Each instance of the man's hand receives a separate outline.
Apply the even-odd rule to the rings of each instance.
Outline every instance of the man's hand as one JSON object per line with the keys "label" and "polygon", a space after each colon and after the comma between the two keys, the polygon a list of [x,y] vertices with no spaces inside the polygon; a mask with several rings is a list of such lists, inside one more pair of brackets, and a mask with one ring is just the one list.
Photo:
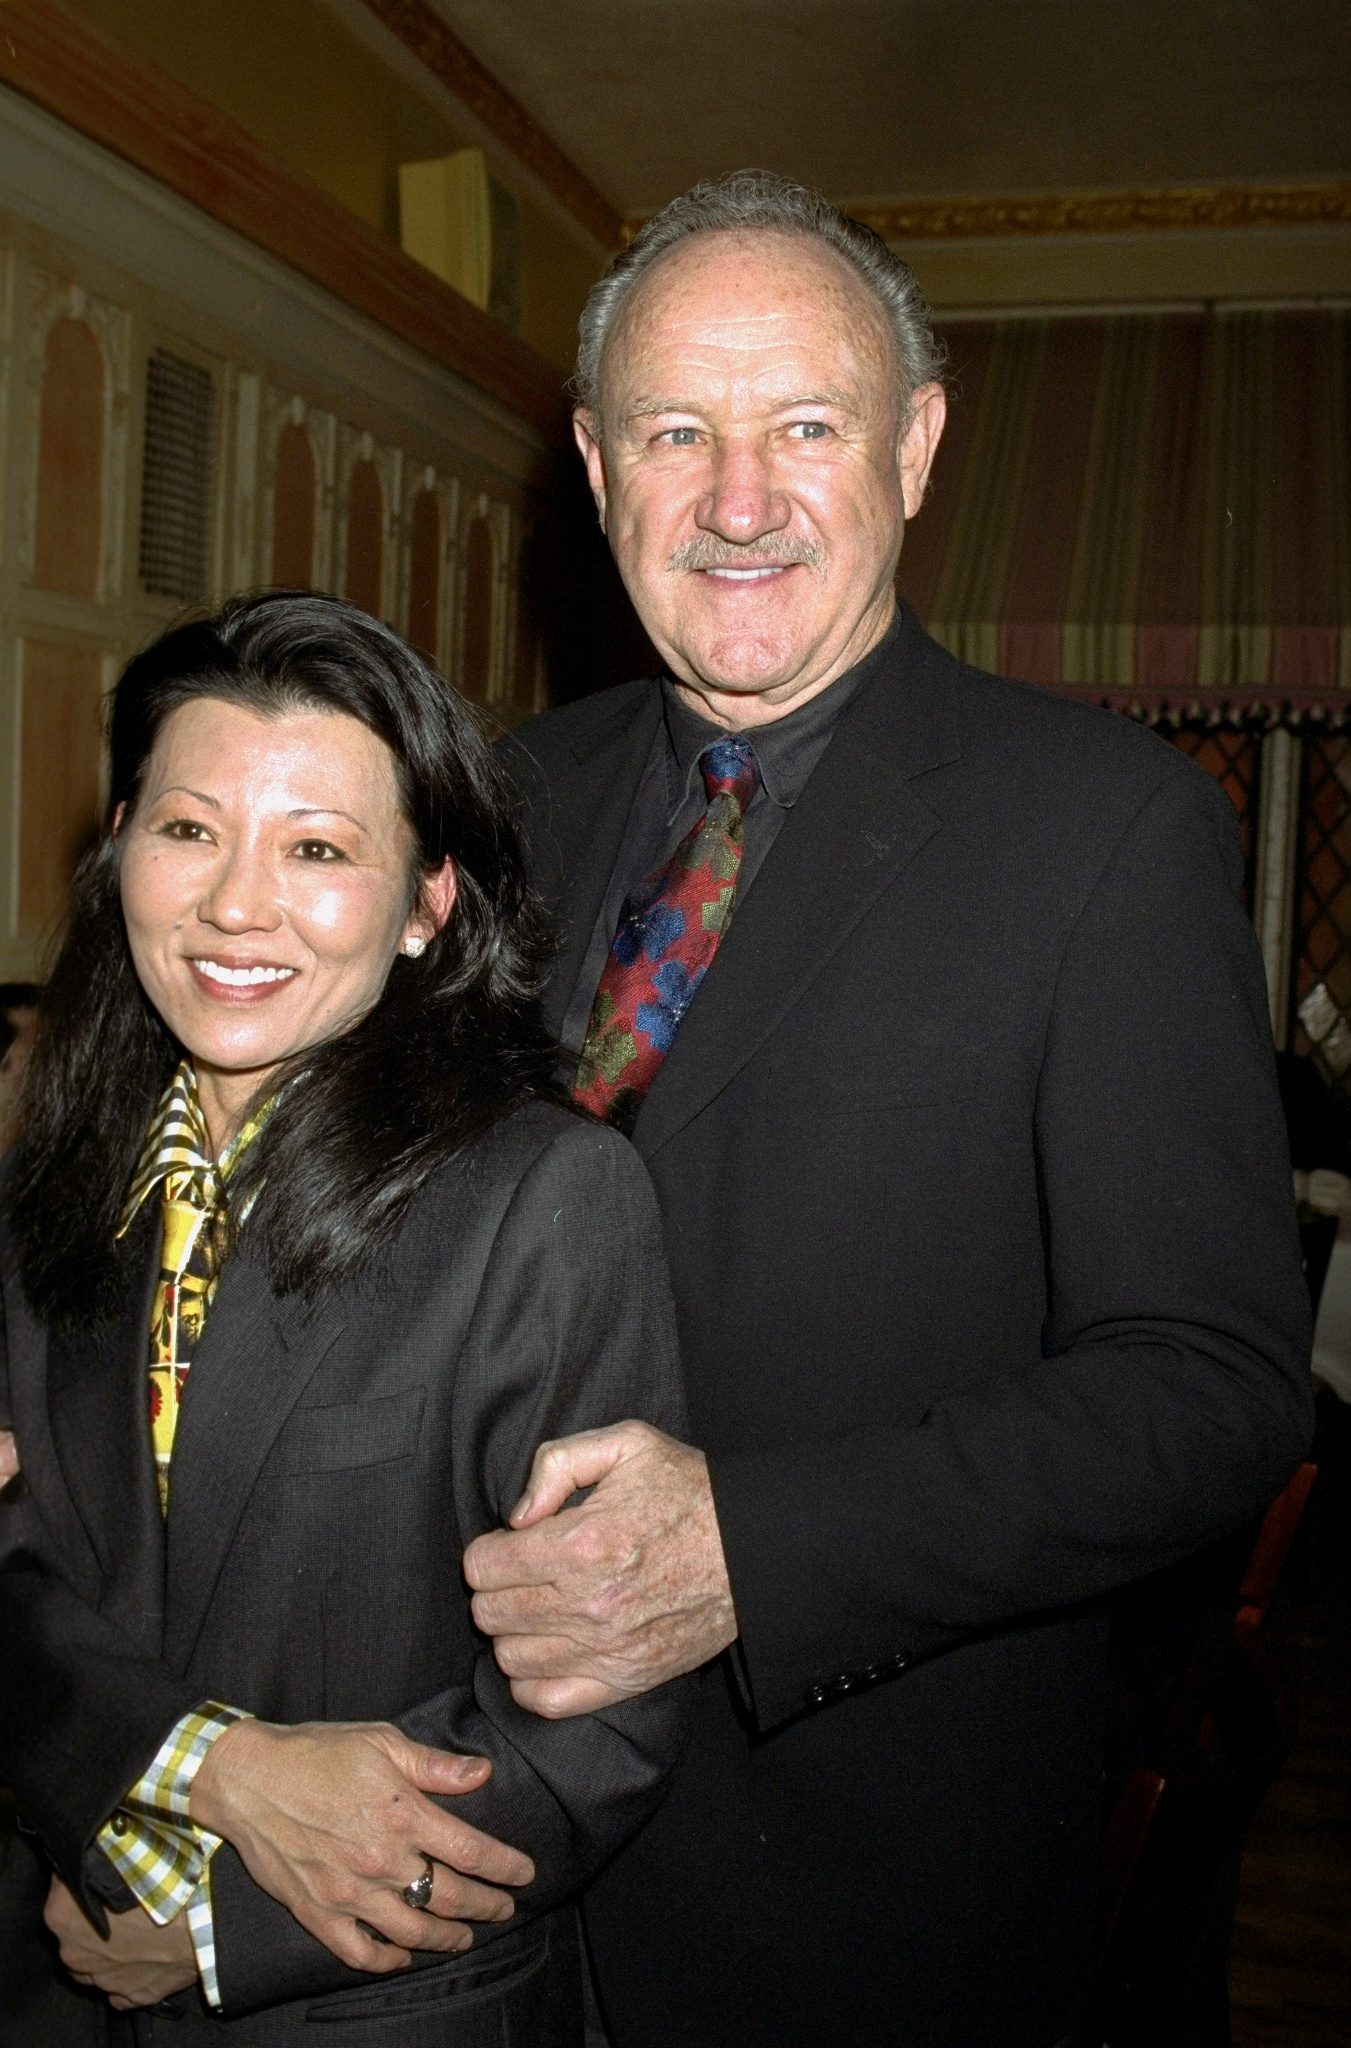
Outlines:
{"label": "man's hand", "polygon": [[[373,1723],[276,1725],[241,1719],[216,1739],[196,1776],[190,1798],[190,1818],[232,1844],[255,1881],[288,1909],[295,1919],[350,1968],[385,1973],[407,1965],[413,1948],[455,1952],[470,1947],[473,1937],[467,1921],[505,1921],[516,1910],[511,1896],[496,1886],[530,1884],[535,1870],[528,1857],[445,1812],[424,1795],[461,1794],[478,1789],[492,1772],[488,1760],[439,1751],[411,1741],[391,1725]],[[435,1862],[432,1898],[425,1911],[408,1906],[400,1892],[425,1874],[424,1855]]]}
{"label": "man's hand", "polygon": [[[735,1640],[738,1630],[704,1454],[642,1423],[628,1422],[541,1445],[509,1530],[486,1533],[468,1546],[464,1561],[477,1626],[495,1638],[495,1655],[518,1704],[548,1719],[591,1712],[645,1692],[703,1664]],[[560,1514],[566,1500],[583,1488],[595,1489],[581,1505]]]}
{"label": "man's hand", "polygon": [[14,1433],[10,1430],[0,1430],[0,1489],[16,1476],[21,1471]]}
{"label": "man's hand", "polygon": [[197,1973],[186,1913],[181,1912],[168,1925],[160,1927],[138,1906],[124,1913],[109,1915],[109,1935],[105,1938],[91,1925],[72,1894],[58,1878],[53,1878],[44,1911],[45,1922],[58,1941],[62,1963],[78,1982],[98,1988],[118,2010],[154,2005],[195,1982]]}

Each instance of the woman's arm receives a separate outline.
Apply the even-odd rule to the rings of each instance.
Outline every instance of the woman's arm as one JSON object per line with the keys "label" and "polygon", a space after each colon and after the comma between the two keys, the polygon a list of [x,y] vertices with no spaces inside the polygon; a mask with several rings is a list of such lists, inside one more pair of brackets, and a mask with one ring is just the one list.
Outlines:
{"label": "woman's arm", "polygon": [[[456,1502],[462,1543],[505,1520],[520,1495],[536,1445],[548,1438],[633,1415],[678,1434],[686,1426],[656,1200],[636,1153],[612,1132],[578,1120],[547,1145],[522,1179],[497,1235],[457,1373],[453,1428]],[[684,1746],[688,1710],[683,1686],[668,1687],[591,1716],[550,1723],[518,1708],[485,1643],[471,1679],[401,1716],[400,1729],[421,1744],[488,1757],[492,1778],[456,1801],[456,1814],[528,1852],[538,1873],[517,1899],[517,1919],[545,1912],[576,1891],[652,1811]],[[300,1866],[268,1885],[291,1910],[264,1894],[228,1846],[217,1855],[213,1877],[219,1984],[227,2016],[351,1983],[353,1975],[298,1923],[333,1911],[333,1899],[314,1895]],[[216,1810],[210,1825],[227,1836],[244,1834],[241,1819]],[[371,1880],[392,1891],[393,1874]]]}

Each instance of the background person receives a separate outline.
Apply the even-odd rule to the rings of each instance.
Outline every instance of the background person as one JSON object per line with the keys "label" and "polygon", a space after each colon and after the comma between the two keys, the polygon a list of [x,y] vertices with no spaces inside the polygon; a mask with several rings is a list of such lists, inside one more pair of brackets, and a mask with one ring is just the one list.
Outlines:
{"label": "background person", "polygon": [[[673,1332],[651,1188],[627,1144],[550,1100],[550,1049],[534,1013],[537,929],[497,773],[465,705],[388,631],[336,600],[279,593],[171,634],[127,667],[112,708],[109,829],[81,872],[25,1099],[25,1137],[4,1187],[3,1273],[8,1395],[24,1472],[0,1506],[0,1774],[55,1868],[45,1913],[69,1972],[123,2009],[173,2004],[168,2019],[142,2014],[137,2040],[221,2038],[195,1983],[241,2043],[273,2043],[322,2020],[336,2042],[573,2044],[581,2034],[574,1890],[652,1807],[680,1743],[680,1703],[669,1694],[554,1724],[519,1709],[471,1624],[459,1561],[464,1542],[508,1512],[540,1435],[641,1413],[679,1423]],[[56,2022],[44,2005],[39,2038],[81,2039],[75,1995]]]}
{"label": "background person", "polygon": [[976,672],[941,650],[892,591],[905,522],[920,510],[945,404],[928,319],[906,266],[816,195],[765,174],[744,174],[674,201],[618,256],[583,319],[577,435],[615,560],[667,673],[544,716],[510,742],[540,885],[567,924],[547,1011],[577,1053],[581,1098],[634,1133],[664,1213],[694,1432],[688,1444],[633,1424],[543,1449],[513,1531],[485,1534],[467,1552],[476,1610],[521,1701],[550,1716],[594,1707],[702,1665],[694,1742],[659,1813],[593,1884],[585,1910],[607,2018],[619,2048],[918,2042],[929,2048],[1043,2048],[1071,2032],[1091,1965],[1104,1735],[1106,1595],[1255,1518],[1291,1474],[1309,1441],[1308,1326],[1261,966],[1243,906],[1235,820],[1224,792],[1174,750],[1126,721]]}
{"label": "background person", "polygon": [[10,1149],[17,1139],[18,1131],[13,1112],[31,1046],[41,988],[37,984],[22,982],[0,983],[0,1154]]}

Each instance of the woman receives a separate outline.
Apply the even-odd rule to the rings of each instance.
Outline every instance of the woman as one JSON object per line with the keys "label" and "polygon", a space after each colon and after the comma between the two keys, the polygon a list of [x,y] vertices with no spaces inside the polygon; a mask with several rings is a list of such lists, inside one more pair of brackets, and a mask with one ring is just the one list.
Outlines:
{"label": "woman", "polygon": [[7,1383],[0,1400],[23,1469],[0,1503],[0,1773],[54,1868],[45,1914],[79,1992],[35,1998],[42,2040],[120,2039],[134,2007],[136,2040],[282,2042],[320,2021],[351,2044],[570,2044],[580,2040],[577,1942],[568,1898],[654,1806],[681,1743],[681,1701],[662,1693],[586,1719],[551,1723],[520,1711],[472,1622],[459,1559],[469,1539],[509,1518],[541,1439],[630,1415],[680,1426],[673,1333],[651,1188],[626,1144],[556,1103],[534,995],[539,938],[496,770],[467,709],[392,633],[336,600],[281,592],[174,631],[127,667],[112,704],[109,827],[77,879],[69,932],[46,996],[2,1207]]}

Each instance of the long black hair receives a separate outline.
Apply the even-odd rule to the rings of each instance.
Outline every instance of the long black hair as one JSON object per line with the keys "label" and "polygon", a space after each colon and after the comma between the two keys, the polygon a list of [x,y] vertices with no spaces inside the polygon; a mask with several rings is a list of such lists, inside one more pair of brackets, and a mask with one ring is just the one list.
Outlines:
{"label": "long black hair", "polygon": [[251,1196],[249,1236],[260,1244],[277,1291],[315,1290],[356,1277],[380,1254],[418,1188],[443,1163],[524,1099],[554,1096],[554,1055],[535,1006],[545,948],[544,923],[527,883],[506,784],[467,704],[390,630],[341,600],[306,592],[276,592],[231,602],[216,616],[177,627],[131,661],[118,682],[111,709],[108,807],[103,833],[76,873],[66,938],[43,996],[7,1199],[26,1294],[44,1320],[78,1323],[109,1306],[122,1274],[116,1222],[153,1113],[183,1051],[145,994],[133,968],[120,902],[118,809],[133,813],[156,737],[173,711],[193,698],[218,698],[269,715],[314,706],[354,716],[388,745],[414,846],[410,909],[425,878],[452,859],[459,884],[452,916],[418,959],[396,958],[379,1002],[353,1029],[301,1057],[258,1141],[242,1156],[230,1187],[237,1213]]}

